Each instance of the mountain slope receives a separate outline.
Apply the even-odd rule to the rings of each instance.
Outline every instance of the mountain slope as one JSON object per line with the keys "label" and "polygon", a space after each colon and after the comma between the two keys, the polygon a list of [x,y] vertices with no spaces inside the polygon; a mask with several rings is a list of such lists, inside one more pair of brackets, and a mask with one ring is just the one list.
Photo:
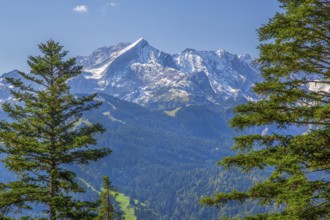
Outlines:
{"label": "mountain slope", "polygon": [[[263,210],[271,210],[272,206],[267,209],[259,207],[255,204],[248,204],[240,207],[236,204],[230,204],[220,210],[201,206],[198,201],[202,195],[209,195],[215,191],[225,191],[232,188],[244,189],[254,181],[263,177],[257,171],[251,175],[241,174],[237,170],[225,171],[215,166],[217,160],[232,153],[228,148],[232,145],[231,138],[233,134],[226,124],[226,115],[200,106],[190,106],[177,110],[175,116],[170,116],[161,111],[151,111],[136,104],[130,103],[101,93],[97,98],[104,103],[97,111],[88,112],[83,116],[90,121],[102,123],[106,129],[106,133],[98,138],[100,145],[112,147],[113,152],[110,157],[98,162],[79,169],[79,176],[81,176],[96,187],[100,187],[100,176],[106,174],[110,176],[113,183],[120,191],[130,196],[132,205],[136,207],[137,219],[216,219],[222,215],[229,214],[233,216],[245,212],[259,212]],[[134,204],[134,200],[138,200],[140,204]]]}
{"label": "mountain slope", "polygon": [[[74,167],[79,177],[85,180],[96,188],[100,187],[102,175],[109,175],[115,187],[130,197],[139,219],[213,219],[226,214],[234,215],[265,210],[254,204],[248,204],[240,207],[236,204],[229,204],[220,210],[199,206],[198,201],[202,195],[209,195],[216,191],[227,191],[232,188],[245,189],[249,184],[263,177],[258,173],[253,173],[253,176],[240,174],[237,170],[224,171],[215,166],[217,160],[233,153],[228,149],[232,144],[232,138],[235,134],[229,127],[227,122],[232,114],[232,107],[247,100],[256,98],[250,91],[251,86],[259,80],[259,73],[248,55],[234,55],[220,49],[215,51],[200,51],[189,49],[174,55],[167,54],[153,47],[144,38],[132,43],[120,43],[116,45],[97,49],[90,55],[77,57],[77,63],[85,68],[83,74],[68,81],[72,91],[77,95],[98,92],[97,100],[103,103],[100,108],[92,112],[86,112],[80,123],[99,122],[107,129],[105,134],[98,136],[99,145],[110,147],[113,151],[110,157],[86,167]],[[0,76],[0,102],[12,100],[9,92],[10,88],[4,77],[20,77],[17,70]],[[86,198],[98,198],[94,191],[87,191]],[[0,173],[6,173],[8,178],[12,177],[0,166]],[[7,117],[0,111],[0,118]]]}

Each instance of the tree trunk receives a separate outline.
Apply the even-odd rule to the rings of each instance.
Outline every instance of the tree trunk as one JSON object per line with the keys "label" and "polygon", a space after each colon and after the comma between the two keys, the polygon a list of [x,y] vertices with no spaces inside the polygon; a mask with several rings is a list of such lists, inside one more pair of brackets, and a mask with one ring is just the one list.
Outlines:
{"label": "tree trunk", "polygon": [[50,195],[49,200],[49,219],[52,220],[56,220],[56,213],[53,202],[53,199],[55,195],[55,171],[56,167],[54,162],[52,162],[50,174],[50,192],[49,190]]}

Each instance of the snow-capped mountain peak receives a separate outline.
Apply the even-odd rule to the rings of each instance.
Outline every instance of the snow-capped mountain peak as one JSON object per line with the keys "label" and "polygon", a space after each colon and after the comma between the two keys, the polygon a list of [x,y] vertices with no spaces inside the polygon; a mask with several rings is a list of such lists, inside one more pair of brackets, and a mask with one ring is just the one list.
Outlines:
{"label": "snow-capped mountain peak", "polygon": [[106,47],[102,47],[94,51],[90,56],[86,57],[78,57],[78,64],[84,66],[84,71],[92,74],[88,75],[90,76],[86,76],[86,78],[97,79],[101,79],[104,75],[105,72],[110,65],[118,58],[122,56],[126,53],[129,53],[131,50],[144,48],[144,46],[148,46],[148,42],[142,38],[139,38],[136,42],[132,43],[120,43],[114,46]]}
{"label": "snow-capped mountain peak", "polygon": [[[252,67],[250,55],[238,55],[232,54],[222,49],[218,49],[214,51],[200,51],[190,48],[185,50],[178,54],[171,55],[161,51],[151,46],[143,37],[132,43],[117,44],[117,46],[100,48],[91,54],[100,54],[101,58],[93,60],[90,56],[83,59],[92,61],[84,62],[92,65],[84,65],[85,77],[86,80],[94,80],[93,83],[98,85],[92,90],[101,91],[110,94],[122,99],[154,108],[169,108],[180,105],[209,103],[218,104],[228,99],[246,98],[251,99],[253,95],[249,88],[259,79],[259,74],[257,70]],[[72,81],[71,86],[79,90]]]}
{"label": "snow-capped mountain peak", "polygon": [[[74,93],[83,93],[100,92],[108,94],[127,101],[133,102],[152,109],[172,109],[186,105],[208,105],[223,106],[223,103],[229,99],[237,99],[244,98],[249,100],[255,98],[251,90],[252,85],[259,81],[259,71],[253,66],[250,55],[238,55],[232,54],[222,49],[218,49],[214,51],[201,51],[193,49],[187,49],[178,54],[171,55],[152,47],[145,39],[141,38],[132,43],[120,43],[113,46],[99,48],[93,52],[88,56],[81,56],[77,57],[77,64],[83,66],[83,74],[75,78],[70,80],[69,84]],[[7,91],[6,85],[1,88]]]}
{"label": "snow-capped mountain peak", "polygon": [[130,45],[126,48],[128,50],[138,46],[138,47],[142,47],[146,45],[149,45],[147,41],[143,38],[139,38],[139,39]]}

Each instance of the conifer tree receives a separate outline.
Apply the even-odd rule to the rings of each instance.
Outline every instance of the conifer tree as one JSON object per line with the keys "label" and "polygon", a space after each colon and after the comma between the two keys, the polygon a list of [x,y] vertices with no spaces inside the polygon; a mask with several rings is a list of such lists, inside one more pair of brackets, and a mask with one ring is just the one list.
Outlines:
{"label": "conifer tree", "polygon": [[[237,151],[237,155],[224,158],[219,164],[226,168],[238,167],[247,172],[256,168],[263,169],[268,168],[272,171],[270,176],[265,180],[252,186],[247,192],[233,191],[229,193],[218,193],[211,197],[202,198],[201,203],[211,206],[218,206],[229,201],[247,201],[256,200],[264,204],[284,204],[284,211],[276,213],[268,213],[250,217],[250,219],[330,219],[330,93],[329,89],[330,81],[330,0],[280,0],[284,12],[278,13],[265,25],[259,29],[260,43],[260,56],[259,60],[263,81],[255,85],[254,91],[262,98],[258,101],[240,105],[235,110],[237,114],[231,121],[232,126],[239,129],[270,126],[278,126],[275,130],[264,135],[256,133],[236,137],[233,149]],[[291,133],[293,128],[299,128],[301,132],[295,134]]]}
{"label": "conifer tree", "polygon": [[67,53],[59,43],[51,40],[38,46],[42,54],[38,56],[30,56],[27,61],[31,69],[30,75],[19,71],[20,79],[9,78],[5,79],[15,88],[11,90],[14,103],[7,102],[2,105],[3,110],[7,113],[11,121],[0,121],[0,140],[6,156],[3,161],[8,169],[18,175],[17,181],[8,183],[0,194],[0,208],[10,208],[12,212],[15,207],[19,209],[31,209],[33,204],[42,204],[49,208],[45,211],[51,220],[60,219],[91,219],[95,214],[91,208],[96,208],[96,203],[74,199],[74,193],[83,193],[84,189],[78,183],[75,172],[70,170],[70,165],[79,164],[86,164],[104,157],[110,153],[110,149],[94,147],[97,143],[95,135],[104,131],[103,127],[99,124],[79,125],[84,111],[88,111],[101,106],[99,102],[94,101],[95,94],[86,96],[76,97],[70,93],[67,81],[81,73],[81,66],[75,66],[75,58],[65,59]]}
{"label": "conifer tree", "polygon": [[113,190],[111,183],[108,177],[107,176],[103,176],[103,188],[100,194],[100,200],[101,204],[99,209],[99,213],[97,217],[93,220],[113,220],[115,216],[115,210],[113,204],[111,203],[111,199],[112,195],[111,194],[111,190]]}

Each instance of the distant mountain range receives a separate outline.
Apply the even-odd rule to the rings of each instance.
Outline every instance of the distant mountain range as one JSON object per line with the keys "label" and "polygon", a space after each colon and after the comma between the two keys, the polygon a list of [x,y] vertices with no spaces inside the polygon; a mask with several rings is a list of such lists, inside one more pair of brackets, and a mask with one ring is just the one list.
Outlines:
{"label": "distant mountain range", "polygon": [[129,43],[120,43],[114,46],[99,48],[90,55],[86,57],[78,57],[76,62],[84,67],[84,74],[78,78],[72,80],[70,84],[74,92],[84,93],[87,92],[102,92],[116,97],[123,100],[130,101],[151,109],[167,109],[174,108],[185,105],[220,105],[225,101],[229,99],[254,99],[255,97],[251,92],[251,86],[259,80],[259,71],[253,64],[249,55],[235,55],[220,49],[213,51],[199,51],[192,49],[187,49],[179,54],[170,55],[155,48],[149,45],[147,41],[142,38],[131,44]]}
{"label": "distant mountain range", "polygon": [[[253,63],[249,55],[235,55],[220,49],[213,51],[199,51],[192,49],[187,49],[178,54],[171,55],[152,47],[145,39],[140,39],[133,43],[120,43],[114,46],[98,48],[90,56],[77,56],[77,64],[83,66],[83,74],[69,81],[72,92],[78,95],[98,92],[97,100],[104,102],[100,108],[92,112],[86,112],[80,123],[97,122],[104,124],[106,132],[98,138],[100,145],[109,147],[114,151],[109,157],[86,167],[74,167],[79,177],[95,188],[100,188],[102,175],[108,175],[116,188],[130,198],[130,204],[135,210],[135,214],[138,219],[214,219],[227,214],[232,216],[273,210],[272,207],[260,208],[254,203],[241,206],[229,204],[220,209],[206,208],[197,203],[201,195],[211,195],[217,191],[227,191],[233,189],[245,189],[264,175],[256,172],[251,175],[240,173],[236,170],[224,171],[214,164],[223,157],[231,154],[232,137],[236,134],[229,127],[227,122],[231,115],[233,106],[258,98],[251,92],[251,87],[260,80],[259,70]],[[0,75],[0,102],[11,100],[10,91],[11,86],[6,82],[5,77],[19,77],[18,70]],[[0,175],[10,178],[8,172],[0,165]],[[89,190],[86,198],[97,198],[98,194]],[[0,118],[7,118],[4,113],[0,111]]]}
{"label": "distant mountain range", "polygon": [[[145,39],[142,38],[133,43],[120,43],[114,46],[100,48],[96,50],[89,56],[77,56],[77,64],[84,67],[83,74],[71,80],[70,85],[74,93],[84,93],[99,92],[111,95],[125,101],[133,102],[150,109],[173,109],[181,106],[194,105],[205,105],[226,107],[222,104],[229,100],[236,100],[243,99],[247,100],[256,99],[255,95],[251,91],[252,85],[260,80],[259,71],[253,63],[249,55],[235,55],[220,49],[213,51],[199,51],[192,49],[187,49],[178,54],[171,55],[161,51],[151,46]],[[9,76],[16,76],[15,71],[1,76],[0,98],[3,99],[8,96],[8,90],[3,78]]]}

